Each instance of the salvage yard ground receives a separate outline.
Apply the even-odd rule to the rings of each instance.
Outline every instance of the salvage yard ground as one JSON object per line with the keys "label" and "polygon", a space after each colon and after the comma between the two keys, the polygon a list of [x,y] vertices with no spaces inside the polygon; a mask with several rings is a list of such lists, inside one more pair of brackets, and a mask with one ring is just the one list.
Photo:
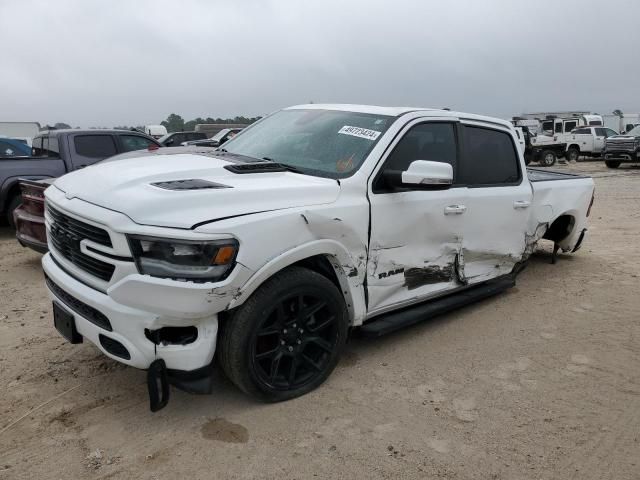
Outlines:
{"label": "salvage yard ground", "polygon": [[[590,234],[579,254],[561,255],[556,265],[550,265],[551,244],[542,244],[513,289],[501,295],[381,339],[353,339],[336,371],[321,388],[299,399],[279,404],[260,404],[243,395],[219,374],[213,396],[194,396],[173,389],[169,406],[155,415],[149,412],[144,372],[126,367],[101,355],[91,344],[69,345],[53,330],[50,303],[45,293],[39,255],[19,246],[6,226],[0,229],[0,479],[66,478],[112,479],[309,478],[584,479],[640,479],[640,168],[606,169],[601,162],[583,162],[556,169],[592,174],[596,183],[596,202],[592,210]],[[14,422],[46,401],[44,406]]]}

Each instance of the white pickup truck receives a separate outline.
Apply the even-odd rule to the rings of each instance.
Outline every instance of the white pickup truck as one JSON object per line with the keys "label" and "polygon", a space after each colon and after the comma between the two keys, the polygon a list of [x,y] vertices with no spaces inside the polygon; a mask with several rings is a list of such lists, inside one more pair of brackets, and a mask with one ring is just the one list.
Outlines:
{"label": "white pickup truck", "polygon": [[571,134],[564,136],[567,144],[566,157],[569,161],[577,161],[580,156],[597,157],[601,156],[605,146],[605,140],[609,137],[619,134],[612,129],[605,127],[588,127],[584,126],[573,130]]}
{"label": "white pickup truck", "polygon": [[499,119],[441,110],[344,105],[304,105],[285,109],[256,122],[218,150],[184,147],[126,154],[141,157],[127,162],[114,158],[61,177],[46,192],[46,224],[50,251],[42,258],[47,287],[54,304],[54,325],[73,344],[86,339],[111,358],[147,371],[151,406],[154,411],[167,404],[170,384],[191,392],[211,392],[214,360],[240,389],[268,402],[297,397],[319,386],[335,367],[350,330],[356,327],[365,335],[377,336],[510,288],[541,237],[551,240],[563,252],[576,252],[584,237],[595,188],[591,178],[526,168],[511,123]]}

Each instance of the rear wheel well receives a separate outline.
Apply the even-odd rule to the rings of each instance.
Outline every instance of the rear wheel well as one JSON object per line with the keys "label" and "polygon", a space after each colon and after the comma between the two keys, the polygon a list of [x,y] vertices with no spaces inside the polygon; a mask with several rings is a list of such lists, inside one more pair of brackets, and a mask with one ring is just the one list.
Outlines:
{"label": "rear wheel well", "polygon": [[571,149],[575,149],[579,151],[580,151],[580,149],[579,145],[575,144],[572,144],[568,146],[567,150]]}
{"label": "rear wheel well", "polygon": [[572,231],[575,224],[575,218],[571,215],[564,214],[555,219],[545,233],[543,237],[545,239],[551,240],[557,243],[569,236]]}

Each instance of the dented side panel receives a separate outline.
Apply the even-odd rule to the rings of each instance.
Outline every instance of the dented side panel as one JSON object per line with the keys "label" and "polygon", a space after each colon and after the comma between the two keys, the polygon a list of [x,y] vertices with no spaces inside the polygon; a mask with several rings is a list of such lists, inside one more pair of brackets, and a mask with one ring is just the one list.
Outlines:
{"label": "dented side panel", "polygon": [[369,256],[367,267],[367,281],[369,297],[369,313],[373,314],[422,299],[459,286],[457,258],[461,248],[461,236],[464,226],[463,215],[445,215],[445,208],[451,205],[463,204],[466,188],[453,188],[448,190],[430,191],[418,191],[375,194],[371,195],[371,234]]}
{"label": "dented side panel", "polygon": [[533,206],[533,196],[531,186],[525,177],[521,185],[468,188],[467,194],[462,245],[462,258],[464,276],[469,285],[478,283],[510,273],[518,262],[522,262],[527,246],[527,230]]}

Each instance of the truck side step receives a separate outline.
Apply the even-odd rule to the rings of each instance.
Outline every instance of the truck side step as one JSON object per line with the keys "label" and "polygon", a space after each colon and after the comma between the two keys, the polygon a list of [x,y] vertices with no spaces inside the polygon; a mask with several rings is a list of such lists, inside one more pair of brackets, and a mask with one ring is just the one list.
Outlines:
{"label": "truck side step", "polygon": [[507,290],[515,285],[515,278],[511,275],[507,275],[458,292],[397,311],[382,315],[363,325],[360,329],[362,335],[368,337],[378,337],[453,310]]}

